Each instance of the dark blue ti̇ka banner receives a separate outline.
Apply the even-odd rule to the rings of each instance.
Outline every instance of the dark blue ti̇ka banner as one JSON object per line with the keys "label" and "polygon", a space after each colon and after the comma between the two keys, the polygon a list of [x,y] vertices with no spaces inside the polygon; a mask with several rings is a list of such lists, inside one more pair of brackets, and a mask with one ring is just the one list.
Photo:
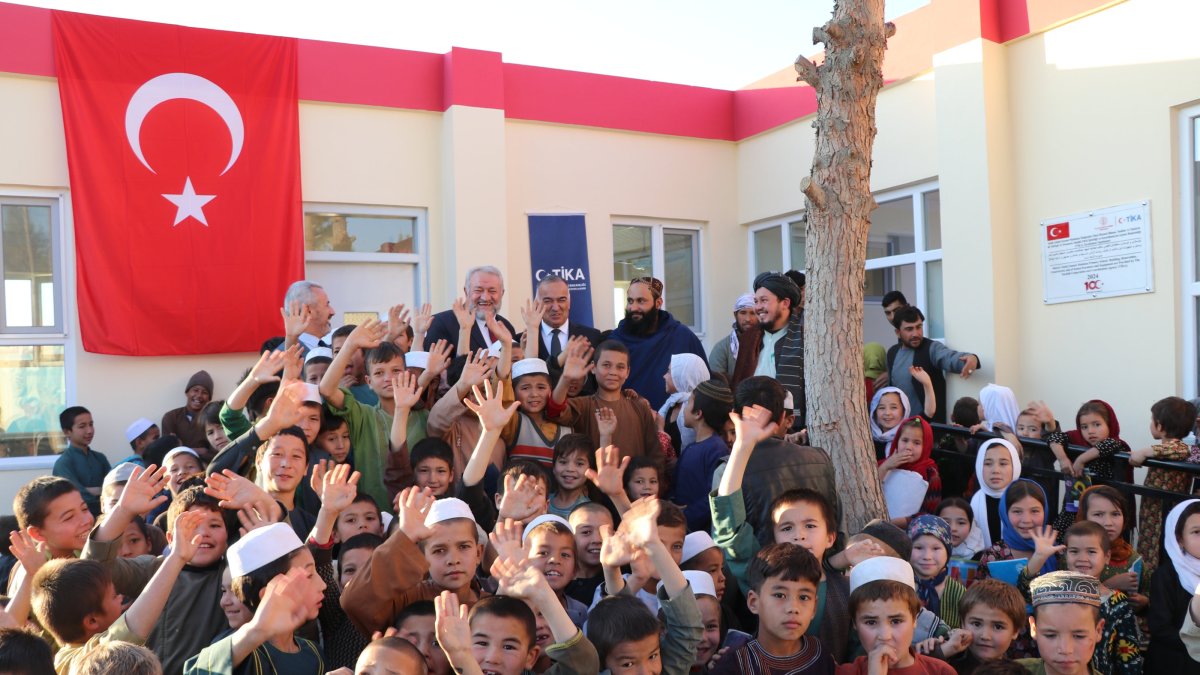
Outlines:
{"label": "dark blue ti\u0307ka banner", "polygon": [[571,298],[570,321],[589,326],[593,325],[585,218],[582,214],[569,215],[529,215],[530,250],[533,288],[535,293],[540,280],[548,274],[557,274],[567,281]]}

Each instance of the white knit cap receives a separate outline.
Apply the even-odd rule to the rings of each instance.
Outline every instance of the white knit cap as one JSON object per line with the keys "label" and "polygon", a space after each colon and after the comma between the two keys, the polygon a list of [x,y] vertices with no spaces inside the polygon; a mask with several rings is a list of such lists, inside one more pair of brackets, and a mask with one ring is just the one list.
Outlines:
{"label": "white knit cap", "polygon": [[166,454],[163,459],[163,466],[172,458],[182,454],[189,454],[199,460],[200,458],[197,452],[192,448],[184,446],[180,446],[173,449]]}
{"label": "white knit cap", "polygon": [[133,462],[124,462],[111,469],[102,481],[102,488],[116,482],[127,482],[131,478],[134,471],[141,467]]}
{"label": "white knit cap", "polygon": [[428,367],[429,356],[429,352],[425,351],[410,351],[405,356],[405,365],[409,368],[419,368],[424,369]]}
{"label": "white knit cap", "polygon": [[512,364],[511,371],[511,377],[514,381],[518,378],[530,374],[540,374],[549,375],[549,371],[545,362],[539,358],[526,358]]}
{"label": "white knit cap", "polygon": [[333,359],[333,354],[331,349],[327,347],[317,347],[309,350],[305,357],[305,363],[306,363],[316,358],[326,358]]}
{"label": "white knit cap", "polygon": [[318,384],[304,383],[304,396],[303,401],[306,403],[314,403],[318,405],[323,403]]}
{"label": "white knit cap", "polygon": [[703,552],[717,546],[715,542],[709,534],[705,531],[700,530],[687,534],[684,540],[683,545],[681,562],[686,562]]}
{"label": "white knit cap", "polygon": [[561,524],[574,534],[574,530],[566,519],[553,514],[544,514],[535,518],[524,528],[522,536],[522,542],[524,542],[535,528],[542,524],[549,522],[556,522]]}
{"label": "white knit cap", "polygon": [[909,562],[901,559],[889,556],[875,556],[855,566],[850,570],[849,588],[851,592],[866,583],[879,580],[890,580],[900,582],[915,589],[916,585],[913,569]]}
{"label": "white knit cap", "polygon": [[127,442],[132,442],[156,424],[150,420],[145,418],[139,418],[129,425],[125,431],[125,435]]}
{"label": "white knit cap", "polygon": [[435,501],[429,511],[424,523],[426,527],[431,527],[436,524],[450,519],[465,518],[474,522],[475,518],[469,506],[462,500],[455,498],[446,498]]}
{"label": "white knit cap", "polygon": [[[683,571],[684,576],[688,582],[695,596],[706,595],[716,598],[717,597],[715,585],[711,575],[706,572],[694,570]],[[661,580],[658,585],[659,589],[663,589],[664,585]]]}
{"label": "white knit cap", "polygon": [[283,556],[302,547],[303,544],[290,525],[285,523],[275,523],[251,531],[227,549],[227,557],[231,578],[235,579],[250,573]]}

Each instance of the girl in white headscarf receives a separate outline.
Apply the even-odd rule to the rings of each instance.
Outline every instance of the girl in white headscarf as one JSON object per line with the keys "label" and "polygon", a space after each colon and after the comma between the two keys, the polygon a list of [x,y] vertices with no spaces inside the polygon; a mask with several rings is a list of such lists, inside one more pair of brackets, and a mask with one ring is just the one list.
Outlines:
{"label": "girl in white headscarf", "polygon": [[970,503],[974,516],[972,530],[966,541],[966,547],[978,551],[989,547],[1000,538],[1000,499],[1009,485],[1021,476],[1021,462],[1019,453],[1013,443],[1003,439],[991,439],[981,445],[976,456],[975,473],[979,488],[972,497]]}
{"label": "girl in white headscarf", "polygon": [[1180,503],[1171,510],[1166,519],[1163,539],[1167,556],[1151,576],[1150,602],[1147,615],[1150,638],[1144,672],[1169,673],[1176,675],[1193,675],[1200,671],[1200,664],[1190,658],[1180,638],[1180,628],[1184,625],[1192,599],[1200,584],[1200,500],[1191,499]]}
{"label": "girl in white headscarf", "polygon": [[665,387],[669,396],[658,412],[664,421],[665,427],[673,442],[677,442],[676,452],[695,442],[695,432],[684,425],[684,419],[681,413],[683,404],[689,399],[694,389],[701,383],[711,378],[710,371],[701,357],[691,353],[673,354],[668,370],[664,375]]}
{"label": "girl in white headscarf", "polygon": [[878,442],[890,443],[897,431],[901,422],[911,416],[911,406],[907,396],[900,388],[888,386],[877,390],[872,398],[870,406],[870,426],[873,439]]}

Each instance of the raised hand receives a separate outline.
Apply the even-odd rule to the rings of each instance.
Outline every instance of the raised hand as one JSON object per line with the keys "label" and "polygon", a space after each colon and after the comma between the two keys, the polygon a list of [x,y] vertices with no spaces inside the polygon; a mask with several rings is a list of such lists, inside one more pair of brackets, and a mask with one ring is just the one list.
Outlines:
{"label": "raised hand", "polygon": [[152,465],[144,469],[135,468],[118,501],[117,507],[130,515],[144,515],[168,500],[167,496],[160,494],[166,489],[169,479],[164,468]]}
{"label": "raised hand", "polygon": [[285,336],[293,340],[304,332],[312,317],[312,312],[309,306],[296,301],[291,303],[288,307],[279,309],[284,322]]}
{"label": "raised hand", "polygon": [[[591,348],[591,344],[586,337],[578,336],[568,337],[566,348],[558,355],[558,366],[564,367],[570,350],[573,345],[578,349],[585,347]],[[591,359],[590,354],[587,359]]]}
{"label": "raised hand", "polygon": [[475,322],[475,315],[470,311],[468,303],[465,297],[456,298],[452,306],[452,310],[458,323],[460,330],[465,330],[469,331]]}
{"label": "raised hand", "polygon": [[285,354],[280,349],[271,351],[264,351],[257,362],[251,369],[246,379],[261,385],[267,383],[280,381],[279,373],[283,370]]}
{"label": "raised hand", "polygon": [[[456,595],[449,591],[444,591],[434,599],[435,611],[435,629],[437,640],[454,669],[460,672],[478,672],[479,667],[471,653],[471,631],[468,619],[469,608],[465,604],[461,604]],[[473,665],[473,669],[468,668]]]}
{"label": "raised hand", "polygon": [[870,558],[885,555],[882,547],[873,539],[868,538],[847,545],[843,552],[851,566],[859,564]]}
{"label": "raised hand", "polygon": [[301,374],[303,369],[304,361],[301,355],[301,345],[297,343],[279,353],[283,354],[283,372],[281,382],[285,383],[297,381],[301,380]]}
{"label": "raised hand", "polygon": [[436,342],[429,350],[429,355],[427,367],[421,375],[421,379],[426,383],[430,381],[434,378],[440,377],[441,373],[446,369],[452,354],[454,348],[452,344],[443,339]]}
{"label": "raised hand", "polygon": [[521,311],[522,320],[527,333],[536,330],[540,330],[540,325],[542,321],[545,309],[542,304],[533,299],[527,300]]}
{"label": "raised hand", "polygon": [[357,495],[357,485],[361,477],[361,473],[357,471],[352,472],[349,464],[336,465],[329,471],[323,475],[323,491],[321,507],[339,514],[352,504]]}
{"label": "raised hand", "polygon": [[205,512],[198,510],[184,511],[176,517],[172,530],[171,555],[176,556],[186,564],[191,562],[199,548],[200,536],[197,532],[201,522],[206,516]]}
{"label": "raised hand", "polygon": [[617,417],[614,411],[610,408],[601,406],[597,408],[595,414],[597,427],[602,444],[604,439],[610,440],[615,432],[617,427]]}
{"label": "raised hand", "polygon": [[[1056,545],[1055,540],[1058,532],[1051,526],[1047,525],[1041,528],[1034,528],[1032,536],[1035,546],[1034,552],[1030,559],[1030,567],[1041,568],[1044,563],[1065,550],[1066,545]],[[1035,567],[1033,561],[1040,561]]]}
{"label": "raised hand", "polygon": [[458,383],[461,391],[469,392],[476,387],[483,384],[489,365],[486,350],[479,350],[467,355]]}
{"label": "raised hand", "polygon": [[498,559],[509,559],[518,560],[525,557],[523,547],[522,537],[524,529],[520,522],[510,518],[497,520],[494,530],[489,535],[489,539],[497,553]]}
{"label": "raised hand", "polygon": [[909,370],[910,377],[915,381],[924,385],[930,384],[931,380],[930,376],[923,368],[916,366],[911,366]]}
{"label": "raised hand", "polygon": [[304,382],[292,381],[280,387],[268,410],[265,421],[274,429],[278,430],[294,426],[299,422],[307,393],[307,386]]}
{"label": "raised hand", "polygon": [[240,524],[239,531],[240,536],[244,536],[251,531],[278,522],[278,520],[270,515],[265,509],[255,505],[248,505],[237,510],[237,517]]}
{"label": "raised hand", "polygon": [[496,313],[489,313],[485,322],[486,327],[493,338],[503,344],[511,344],[512,340],[512,334],[504,324],[498,320]]}
{"label": "raised hand", "polygon": [[597,469],[587,468],[584,475],[606,495],[611,495],[624,492],[623,481],[623,475],[631,460],[631,457],[621,457],[619,449],[614,446],[610,445],[596,450],[596,461]]}
{"label": "raised hand", "polygon": [[778,426],[776,422],[772,421],[770,412],[761,405],[743,407],[741,414],[731,411],[729,415],[735,426],[735,445],[738,441],[744,446],[753,446],[764,440],[773,436],[777,430]]}
{"label": "raised hand", "polygon": [[20,563],[25,570],[26,576],[31,579],[36,572],[47,562],[46,551],[47,543],[36,540],[25,531],[18,529],[11,533],[9,550]]}
{"label": "raised hand", "polygon": [[534,567],[530,559],[515,559],[497,558],[491,568],[492,576],[498,581],[498,594],[523,599],[528,601],[534,599],[537,594],[550,590],[547,582],[541,572]]}
{"label": "raised hand", "polygon": [[499,432],[509,421],[520,404],[516,401],[505,408],[501,395],[500,387],[493,393],[490,381],[484,380],[484,390],[482,394],[477,386],[472,388],[474,401],[469,397],[463,400],[464,405],[478,416],[484,433],[493,432]]}
{"label": "raised hand", "polygon": [[360,324],[351,332],[342,348],[367,350],[379,346],[383,341],[387,332],[387,327],[374,316],[368,318]]}
{"label": "raised hand", "polygon": [[392,390],[393,398],[396,408],[402,408],[410,410],[420,402],[424,387],[418,386],[419,376],[407,371],[402,371],[392,376]]}
{"label": "raised hand", "polygon": [[250,622],[260,635],[271,636],[291,633],[305,622],[305,596],[311,583],[307,578],[307,572],[302,568],[294,568],[285,574],[278,575],[268,583],[259,606]]}
{"label": "raised hand", "polygon": [[206,495],[218,499],[220,508],[236,510],[259,503],[264,499],[273,501],[267,492],[244,477],[231,470],[227,470],[207,476],[204,491]]}
{"label": "raised hand", "polygon": [[638,549],[626,532],[616,531],[609,525],[605,524],[600,526],[600,533],[602,541],[600,553],[600,561],[602,565],[616,569],[628,564],[632,561]]}
{"label": "raised hand", "polygon": [[545,508],[546,502],[545,486],[538,480],[523,474],[515,479],[512,475],[506,475],[504,479],[505,491],[498,508],[498,518],[510,518],[523,522],[537,515]]}
{"label": "raised hand", "polygon": [[401,491],[396,500],[397,522],[402,532],[414,542],[420,542],[432,536],[432,530],[425,525],[425,520],[435,500],[431,490],[424,488],[410,487]]}
{"label": "raised hand", "polygon": [[388,311],[387,330],[384,339],[387,342],[393,342],[405,334],[410,324],[410,314],[404,304],[399,304],[390,307]]}
{"label": "raised hand", "polygon": [[629,510],[623,515],[619,530],[626,533],[633,544],[638,547],[643,549],[656,543],[661,544],[658,534],[657,519],[661,509],[661,502],[656,497],[644,497],[633,502]]}
{"label": "raised hand", "polygon": [[1045,427],[1053,425],[1055,420],[1053,413],[1049,407],[1044,401],[1038,400],[1030,402],[1026,408],[1032,412],[1037,422]]}
{"label": "raised hand", "polygon": [[319,501],[323,501],[324,497],[325,476],[330,467],[337,465],[333,461],[325,459],[321,459],[312,465],[309,482],[311,488],[317,497]]}
{"label": "raised hand", "polygon": [[586,339],[577,341],[573,339],[568,342],[567,348],[563,353],[567,355],[563,370],[562,377],[575,381],[581,381],[595,368],[591,360],[594,350]]}

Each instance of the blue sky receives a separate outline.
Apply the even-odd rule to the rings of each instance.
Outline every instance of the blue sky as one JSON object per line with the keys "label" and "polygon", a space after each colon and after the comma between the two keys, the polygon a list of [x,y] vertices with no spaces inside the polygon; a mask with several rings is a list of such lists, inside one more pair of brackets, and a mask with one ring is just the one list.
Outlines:
{"label": "blue sky", "polygon": [[[799,53],[812,53],[811,28],[828,20],[834,0],[583,0],[423,0],[345,0],[336,3],[313,0],[102,0],[21,0],[21,4],[202,27],[328,40],[441,53],[453,46],[499,51],[511,62],[735,90],[791,64]],[[889,0],[886,13],[890,19],[927,4],[930,0]]]}

